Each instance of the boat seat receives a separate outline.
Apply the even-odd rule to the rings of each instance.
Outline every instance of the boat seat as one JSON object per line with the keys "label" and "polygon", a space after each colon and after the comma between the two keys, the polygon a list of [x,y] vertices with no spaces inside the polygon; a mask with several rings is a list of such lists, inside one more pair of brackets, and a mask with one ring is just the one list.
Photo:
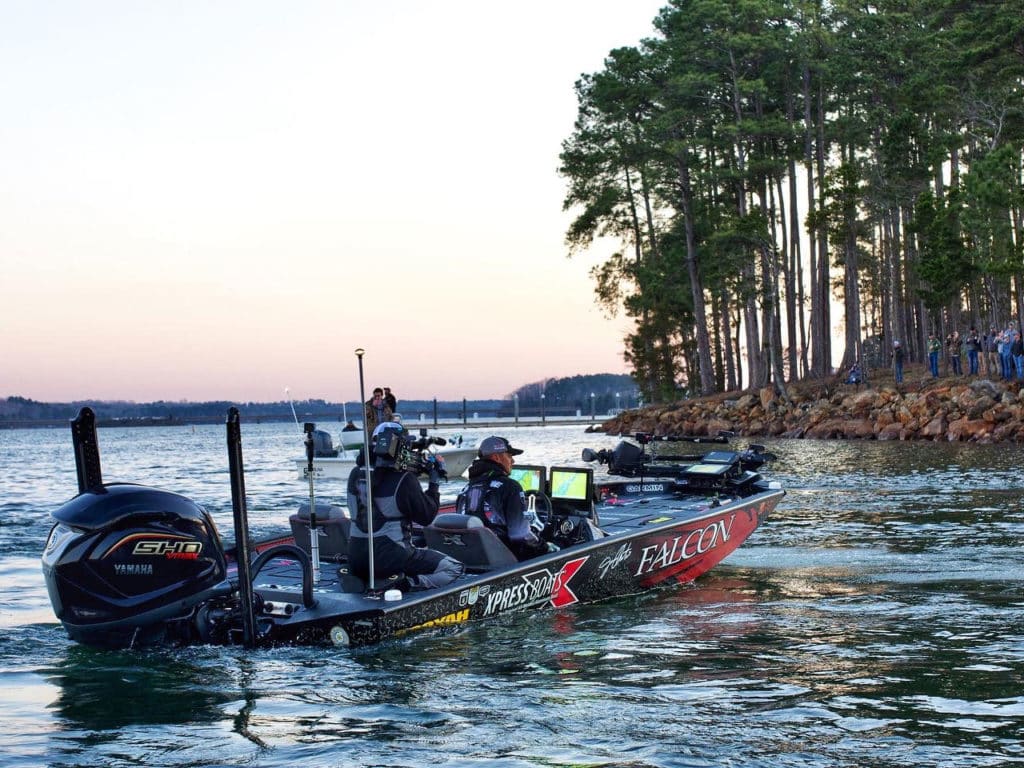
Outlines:
{"label": "boat seat", "polygon": [[[352,593],[359,594],[367,592],[368,588],[367,582],[355,574],[351,573],[347,564],[342,564],[338,569],[339,591],[346,593]],[[404,584],[406,580],[404,571],[387,577],[378,577],[375,581],[375,589],[382,592],[394,588],[405,590]]]}
{"label": "boat seat", "polygon": [[[318,502],[316,506],[317,529],[320,533],[318,541],[320,555],[322,559],[338,560],[347,557],[351,521],[342,507]],[[309,532],[310,504],[306,502],[299,505],[298,512],[289,518],[292,532],[296,545],[307,552],[311,552]]]}
{"label": "boat seat", "polygon": [[470,572],[482,572],[518,563],[518,559],[493,531],[486,527],[478,517],[459,513],[444,513],[436,516],[433,522],[423,529],[427,547],[442,552],[462,562]]}

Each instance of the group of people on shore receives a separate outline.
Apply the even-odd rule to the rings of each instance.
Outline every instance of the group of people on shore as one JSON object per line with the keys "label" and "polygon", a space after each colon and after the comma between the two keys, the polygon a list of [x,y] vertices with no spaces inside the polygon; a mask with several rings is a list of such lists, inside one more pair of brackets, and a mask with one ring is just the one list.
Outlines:
{"label": "group of people on shore", "polygon": [[[999,331],[993,325],[987,333],[980,334],[973,325],[964,337],[956,330],[947,335],[943,345],[934,332],[930,333],[926,346],[930,374],[938,379],[940,355],[945,351],[949,374],[958,376],[963,375],[963,358],[966,353],[967,361],[967,375],[974,376],[980,375],[999,376],[1005,380],[1024,380],[1024,344],[1020,331],[1009,327]],[[899,341],[893,341],[892,363],[896,384],[903,382],[904,349]]]}

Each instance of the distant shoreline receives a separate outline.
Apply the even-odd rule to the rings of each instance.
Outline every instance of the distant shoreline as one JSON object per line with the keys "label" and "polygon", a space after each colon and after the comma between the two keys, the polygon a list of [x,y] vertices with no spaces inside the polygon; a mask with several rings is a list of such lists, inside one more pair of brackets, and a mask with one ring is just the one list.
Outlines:
{"label": "distant shoreline", "polygon": [[[161,427],[224,423],[227,417],[201,416],[189,419],[171,417],[132,417],[97,419],[97,426],[105,428],[114,427]],[[71,418],[57,419],[0,419],[0,429],[25,429],[66,427],[70,424]],[[290,422],[293,418],[274,415],[243,417],[250,423]],[[345,423],[339,418],[339,423]]]}
{"label": "distant shoreline", "polygon": [[[607,414],[602,414],[592,419],[587,415],[549,416],[528,415],[519,417],[473,414],[465,417],[430,419],[405,419],[403,423],[412,431],[423,428],[434,429],[484,428],[585,425],[592,431],[603,431],[601,425],[611,417]],[[223,424],[226,418],[210,416],[187,420],[172,418],[127,418],[97,419],[97,426],[101,428],[136,427],[140,428],[165,427],[179,427],[199,425]],[[0,420],[0,430],[21,429],[42,429],[67,428],[71,419],[40,419],[36,420]],[[270,423],[292,423],[294,419],[274,414],[263,416],[248,416],[242,415],[243,422],[251,424]],[[306,421],[313,421],[319,428],[332,431],[331,425],[345,423],[342,419],[315,419],[307,415]]]}

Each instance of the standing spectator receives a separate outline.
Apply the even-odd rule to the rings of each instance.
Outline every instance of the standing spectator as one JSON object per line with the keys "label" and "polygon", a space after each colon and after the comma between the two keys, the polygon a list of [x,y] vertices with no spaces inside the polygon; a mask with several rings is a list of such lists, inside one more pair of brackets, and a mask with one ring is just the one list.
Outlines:
{"label": "standing spectator", "polygon": [[1011,353],[1014,363],[1017,381],[1024,379],[1024,343],[1019,332],[1014,332],[1011,344]]}
{"label": "standing spectator", "polygon": [[372,434],[378,425],[393,421],[393,413],[384,400],[384,391],[379,387],[375,387],[372,393],[372,398],[365,403],[365,412],[364,416],[367,434]]}
{"label": "standing spectator", "polygon": [[962,375],[961,354],[963,344],[958,331],[953,331],[953,333],[947,337],[946,344],[947,348],[947,352],[951,367],[951,373],[954,375]]}
{"label": "standing spectator", "polygon": [[979,354],[981,350],[981,342],[976,328],[972,326],[970,330],[965,343],[968,360],[969,375],[974,376],[978,374],[979,364]]}
{"label": "standing spectator", "polygon": [[927,349],[929,361],[929,368],[933,378],[937,378],[939,374],[938,371],[938,362],[941,345],[934,332],[929,334]]}
{"label": "standing spectator", "polygon": [[995,329],[991,328],[989,332],[985,333],[982,337],[982,367],[986,376],[990,376],[994,373],[996,360],[995,345]]}
{"label": "standing spectator", "polygon": [[391,410],[393,414],[397,412],[397,400],[394,394],[393,395],[390,387],[383,387],[384,401]]}
{"label": "standing spectator", "polygon": [[998,346],[1000,361],[1001,373],[1003,380],[1009,380],[1013,377],[1012,368],[1013,369],[1011,348],[1012,344],[1012,333],[1008,328],[1000,333]]}
{"label": "standing spectator", "polygon": [[893,364],[895,384],[901,384],[903,381],[903,372],[904,352],[900,342],[897,339],[893,344],[892,362]]}

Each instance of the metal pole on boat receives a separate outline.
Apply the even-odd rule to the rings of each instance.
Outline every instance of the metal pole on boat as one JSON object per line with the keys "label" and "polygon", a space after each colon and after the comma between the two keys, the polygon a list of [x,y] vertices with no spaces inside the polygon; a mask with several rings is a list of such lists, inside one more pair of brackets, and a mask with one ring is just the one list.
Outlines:
{"label": "metal pole on boat", "polygon": [[[373,531],[372,478],[370,456],[370,437],[364,413],[362,421],[364,437],[363,447],[364,455],[364,467],[366,486],[367,519],[368,535],[369,591],[375,590]],[[361,347],[354,351],[358,359],[360,394],[360,402],[365,404],[365,393],[363,367],[363,356],[365,352]],[[354,510],[349,510],[350,514],[355,514]]]}
{"label": "metal pole on boat", "polygon": [[81,408],[76,418],[71,421],[71,427],[77,474],[79,493],[84,493],[91,489],[101,489],[103,485],[102,474],[94,410],[86,406]]}
{"label": "metal pole on boat", "polygon": [[314,463],[315,446],[313,435],[315,428],[315,423],[304,423],[304,431],[306,435],[305,444],[307,460],[307,474],[309,486],[310,521],[310,549],[311,555],[313,584],[318,584],[320,579],[319,537],[317,527],[316,511],[314,487],[314,476],[315,472]]}
{"label": "metal pole on boat", "polygon": [[248,529],[243,469],[239,413],[238,408],[233,406],[228,410],[227,423],[227,439],[235,536],[240,598],[243,622],[243,642],[246,647],[254,647],[256,638],[255,617],[253,601]]}

